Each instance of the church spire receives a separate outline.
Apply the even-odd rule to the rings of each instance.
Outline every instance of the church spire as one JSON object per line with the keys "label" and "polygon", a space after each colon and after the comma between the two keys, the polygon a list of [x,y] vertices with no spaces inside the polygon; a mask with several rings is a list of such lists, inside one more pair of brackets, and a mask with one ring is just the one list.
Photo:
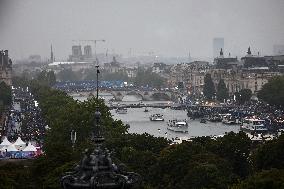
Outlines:
{"label": "church spire", "polygon": [[251,55],[251,51],[249,46],[248,49],[247,54],[250,55]]}
{"label": "church spire", "polygon": [[223,57],[223,49],[221,47],[220,53],[220,57]]}
{"label": "church spire", "polygon": [[54,61],[54,57],[53,52],[52,45],[51,43],[51,48],[50,61],[52,64]]}

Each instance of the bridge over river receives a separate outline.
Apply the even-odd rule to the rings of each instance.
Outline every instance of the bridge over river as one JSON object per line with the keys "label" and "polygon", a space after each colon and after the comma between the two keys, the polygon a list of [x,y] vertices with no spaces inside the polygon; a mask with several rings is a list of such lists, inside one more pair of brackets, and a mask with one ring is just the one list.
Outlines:
{"label": "bridge over river", "polygon": [[[100,89],[99,93],[107,93],[112,95],[115,101],[122,101],[123,98],[127,95],[132,95],[140,97],[142,101],[149,101],[153,100],[157,101],[160,100],[169,101],[173,101],[177,99],[178,95],[178,93],[169,91],[148,90],[129,89]],[[94,90],[92,91],[88,91],[74,92],[68,93],[72,96],[86,96],[84,97],[94,96],[96,95],[96,91]]]}

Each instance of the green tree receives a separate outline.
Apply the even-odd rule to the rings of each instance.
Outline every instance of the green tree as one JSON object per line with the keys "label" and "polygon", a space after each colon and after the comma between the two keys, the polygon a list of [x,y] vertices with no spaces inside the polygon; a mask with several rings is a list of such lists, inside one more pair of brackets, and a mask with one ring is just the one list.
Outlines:
{"label": "green tree", "polygon": [[47,78],[49,86],[53,86],[56,82],[56,77],[54,71],[51,71],[47,72]]}
{"label": "green tree", "polygon": [[127,75],[128,74],[126,74],[121,71],[122,72],[112,73],[108,73],[106,72],[102,73],[102,80],[111,81],[116,80],[129,81],[129,79]]}
{"label": "green tree", "polygon": [[284,169],[284,153],[283,149],[284,143],[284,135],[282,135],[277,139],[262,145],[255,151],[252,157],[253,157],[254,166],[255,170],[269,169],[274,168],[280,169]]}
{"label": "green tree", "polygon": [[7,106],[11,104],[12,98],[11,89],[6,83],[2,81],[0,84],[0,104],[2,104],[2,106]]}
{"label": "green tree", "polygon": [[64,69],[58,73],[57,76],[60,81],[74,81],[79,80],[79,76],[74,72],[70,69]]}
{"label": "green tree", "polygon": [[53,86],[56,82],[56,78],[54,72],[52,71],[47,72],[46,70],[45,70],[41,72],[37,75],[36,80],[42,85]]}
{"label": "green tree", "polygon": [[272,169],[271,170],[267,170],[257,173],[254,175],[243,181],[242,181],[238,184],[237,184],[230,188],[233,189],[276,189],[280,189],[284,188],[284,170]]}
{"label": "green tree", "polygon": [[215,144],[211,149],[212,150],[221,157],[222,157],[228,160],[232,164],[233,172],[237,175],[242,178],[244,178],[248,175],[249,175],[251,168],[249,160],[249,157],[251,149],[251,141],[248,137],[244,132],[234,133],[235,132],[231,132],[229,133],[223,137],[218,138]]}
{"label": "green tree", "polygon": [[206,98],[206,99],[211,100],[212,100],[213,96],[214,98],[215,93],[216,93],[214,84],[211,77],[211,74],[206,74],[204,78],[204,84],[203,93]]}
{"label": "green tree", "polygon": [[86,80],[96,80],[96,76],[97,72],[96,69],[87,69],[89,70],[85,70],[85,74],[83,75],[85,75],[83,79]]}
{"label": "green tree", "polygon": [[232,168],[228,160],[222,158],[215,154],[211,153],[201,153],[193,156],[189,162],[187,167],[189,168],[187,173],[178,185],[180,189],[182,189],[186,187],[194,189],[199,188],[212,188],[227,189],[229,185],[234,177],[232,172]]}
{"label": "green tree", "polygon": [[284,107],[284,76],[278,76],[273,78],[269,81],[269,82],[264,85],[263,85],[262,89],[258,92],[258,98],[270,104]]}
{"label": "green tree", "polygon": [[157,74],[152,72],[152,70],[150,69],[145,70],[144,68],[138,68],[137,75],[134,82],[135,82],[135,85],[140,86],[147,86],[151,87],[160,88],[164,86],[165,84],[165,79],[160,76]]}
{"label": "green tree", "polygon": [[244,104],[246,102],[250,101],[252,95],[252,91],[249,89],[244,89],[240,90],[241,91],[235,93],[236,98],[236,102],[240,104]]}
{"label": "green tree", "polygon": [[220,80],[217,87],[217,92],[216,97],[217,95],[217,101],[218,99],[221,103],[222,102],[227,99],[228,99],[229,96],[228,89],[227,89],[223,79],[220,79]]}

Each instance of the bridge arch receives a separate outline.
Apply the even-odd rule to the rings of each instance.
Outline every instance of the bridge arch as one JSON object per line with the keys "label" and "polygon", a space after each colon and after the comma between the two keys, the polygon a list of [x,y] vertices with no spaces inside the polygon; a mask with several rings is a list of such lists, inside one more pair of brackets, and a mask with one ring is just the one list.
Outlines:
{"label": "bridge arch", "polygon": [[144,98],[143,94],[139,93],[141,92],[135,91],[129,91],[131,92],[126,92],[124,96],[128,95],[132,95],[136,96],[141,97],[142,100],[144,100]]}
{"label": "bridge arch", "polygon": [[156,92],[152,94],[151,97],[153,100],[169,100],[167,101],[171,100],[171,95],[168,94],[164,92]]}

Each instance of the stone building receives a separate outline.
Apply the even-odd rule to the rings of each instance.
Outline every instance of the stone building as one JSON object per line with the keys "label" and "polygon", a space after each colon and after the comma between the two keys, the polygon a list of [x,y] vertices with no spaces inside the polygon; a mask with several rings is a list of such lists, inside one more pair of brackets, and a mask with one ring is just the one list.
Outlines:
{"label": "stone building", "polygon": [[252,55],[252,53],[250,49],[250,48],[249,46],[247,53],[247,55],[241,58],[241,60],[243,64],[243,68],[246,69],[257,67],[268,67],[268,64],[265,58],[260,56],[259,57],[259,52],[258,55]]}
{"label": "stone building", "polygon": [[4,81],[8,86],[11,86],[12,84],[12,62],[8,55],[8,50],[2,51],[4,50],[0,51],[0,82]]}
{"label": "stone building", "polygon": [[117,61],[115,57],[113,57],[113,61],[109,63],[104,63],[104,70],[109,73],[115,73],[119,72],[119,71],[121,67],[120,63]]}
{"label": "stone building", "polygon": [[170,72],[168,81],[168,85],[171,87],[176,87],[180,82],[184,82],[186,77],[186,73],[184,71],[187,65],[184,63],[174,64],[170,69]]}
{"label": "stone building", "polygon": [[229,53],[229,57],[224,57],[223,53],[223,49],[221,48],[219,57],[215,58],[214,61],[214,65],[216,69],[236,69],[240,67],[241,67],[241,62],[238,61],[237,57],[233,58],[235,57],[230,57],[230,55]]}
{"label": "stone building", "polygon": [[184,83],[185,81],[185,85],[189,94],[194,94],[198,95],[202,94],[204,83],[204,78],[207,71],[208,73],[208,71],[210,67],[208,62],[202,61],[195,61],[188,64],[187,65],[184,71],[185,72],[184,77],[185,75]]}
{"label": "stone building", "polygon": [[167,65],[165,63],[161,62],[155,62],[152,67],[152,72],[155,73],[160,74],[158,73],[163,73],[167,67]]}

